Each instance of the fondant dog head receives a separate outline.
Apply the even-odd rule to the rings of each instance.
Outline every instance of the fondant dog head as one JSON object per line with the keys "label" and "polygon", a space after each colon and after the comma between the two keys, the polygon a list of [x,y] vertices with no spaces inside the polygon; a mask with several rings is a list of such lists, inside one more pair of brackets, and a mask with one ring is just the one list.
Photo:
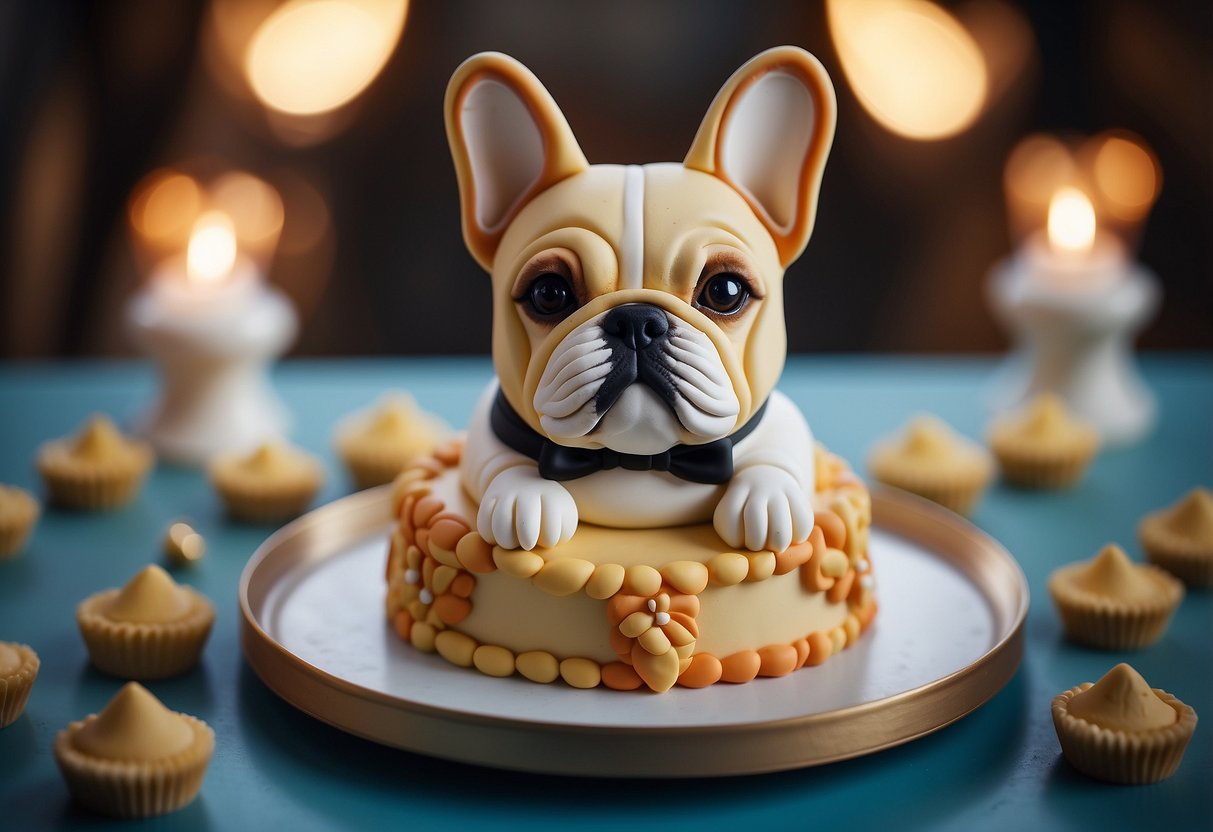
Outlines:
{"label": "fondant dog head", "polygon": [[812,231],[820,179],[833,136],[836,104],[828,76],[815,58],[799,48],[781,47],[757,55],[731,77],[714,100],[683,162],[639,166],[589,165],[552,96],[524,66],[503,54],[483,53],[468,59],[453,75],[446,94],[446,126],[459,182],[464,237],[472,254],[492,275],[494,302],[493,358],[505,398],[530,426],[561,445],[610,448],[621,453],[654,454],[678,444],[702,444],[732,434],[763,406],[782,369],[787,348],[782,305],[783,270],[800,255]]}

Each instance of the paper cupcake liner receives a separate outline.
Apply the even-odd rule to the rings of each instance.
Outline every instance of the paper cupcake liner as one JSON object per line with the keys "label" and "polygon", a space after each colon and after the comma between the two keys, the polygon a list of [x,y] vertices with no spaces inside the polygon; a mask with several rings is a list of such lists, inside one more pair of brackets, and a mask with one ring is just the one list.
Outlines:
{"label": "paper cupcake liner", "polygon": [[[1110,599],[1089,597],[1077,592],[1070,593],[1058,582],[1050,579],[1048,589],[1057,609],[1067,636],[1074,641],[1097,648],[1114,650],[1142,648],[1158,641],[1167,629],[1171,617],[1182,598],[1182,588],[1164,584],[1160,587],[1160,598],[1157,603],[1132,605],[1116,602]],[[1168,574],[1166,578],[1175,584]]]}
{"label": "paper cupcake liner", "polygon": [[1138,526],[1138,537],[1148,560],[1171,573],[1188,585],[1195,587],[1213,587],[1213,552],[1192,541],[1179,538],[1156,525],[1160,518],[1156,515],[1148,515]]}
{"label": "paper cupcake liner", "polygon": [[96,611],[117,594],[117,588],[88,597],[77,609],[77,621],[93,664],[103,672],[124,679],[147,680],[164,678],[182,674],[196,665],[213,626],[214,609],[206,599],[192,590],[184,588],[194,599],[195,609],[183,620],[160,624],[150,623],[113,622]]}
{"label": "paper cupcake liner", "polygon": [[1057,489],[1069,487],[1078,482],[1088,467],[1094,455],[1093,451],[1061,456],[1032,455],[1003,448],[993,448],[1003,477],[1008,482],[1019,487],[1041,489]]}
{"label": "paper cupcake liner", "polygon": [[214,748],[213,730],[203,722],[189,715],[178,714],[190,723],[196,740],[190,748],[173,757],[148,763],[104,760],[88,756],[76,750],[71,743],[71,736],[96,716],[72,724],[58,734],[54,748],[56,761],[73,799],[93,811],[120,818],[150,817],[175,811],[189,804],[198,794]]}
{"label": "paper cupcake liner", "polygon": [[392,482],[404,470],[418,458],[426,454],[390,455],[372,455],[365,453],[356,453],[348,451],[342,451],[342,458],[354,481],[357,488],[361,490]]}
{"label": "paper cupcake liner", "polygon": [[127,471],[107,471],[85,475],[43,471],[43,475],[51,502],[63,507],[89,511],[116,509],[128,503],[138,494],[145,473],[144,469]]}
{"label": "paper cupcake liner", "polygon": [[1132,732],[1102,728],[1069,713],[1069,703],[1073,697],[1091,687],[1092,683],[1085,683],[1054,697],[1052,705],[1052,714],[1060,745],[1066,759],[1079,771],[1094,778],[1122,784],[1148,784],[1167,778],[1177,770],[1196,725],[1197,719],[1194,709],[1159,688],[1153,690],[1164,702],[1176,710],[1179,719],[1173,725],[1152,731]]}
{"label": "paper cupcake liner", "polygon": [[22,713],[30,695],[40,667],[40,661],[36,653],[29,646],[22,644],[10,643],[22,657],[22,665],[17,671],[5,677],[0,677],[0,728],[7,727],[16,721]]}
{"label": "paper cupcake liner", "polygon": [[311,503],[319,487],[318,483],[309,482],[304,486],[292,484],[289,489],[261,490],[240,489],[225,485],[215,484],[229,514],[234,519],[255,523],[270,522],[288,519],[303,513]]}
{"label": "paper cupcake liner", "polygon": [[15,556],[24,548],[33,529],[35,517],[31,517],[28,522],[0,527],[0,559],[7,559]]}
{"label": "paper cupcake liner", "polygon": [[969,514],[988,483],[988,477],[984,475],[978,479],[949,482],[902,476],[883,476],[873,472],[875,479],[884,483],[918,495],[941,505],[959,514]]}

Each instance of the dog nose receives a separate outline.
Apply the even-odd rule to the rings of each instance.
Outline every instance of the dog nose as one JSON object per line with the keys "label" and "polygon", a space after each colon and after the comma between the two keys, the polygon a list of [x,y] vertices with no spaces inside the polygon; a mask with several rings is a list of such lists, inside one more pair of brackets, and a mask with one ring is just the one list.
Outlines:
{"label": "dog nose", "polygon": [[668,333],[669,325],[666,313],[656,306],[640,303],[629,303],[614,308],[606,316],[603,322],[604,332],[609,336],[614,336],[633,349],[638,351],[647,349],[656,341],[663,339]]}

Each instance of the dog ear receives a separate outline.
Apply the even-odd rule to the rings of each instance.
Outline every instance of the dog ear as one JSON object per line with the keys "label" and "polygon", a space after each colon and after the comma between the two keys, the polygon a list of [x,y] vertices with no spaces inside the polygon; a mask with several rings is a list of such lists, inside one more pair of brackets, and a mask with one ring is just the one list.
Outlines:
{"label": "dog ear", "polygon": [[720,90],[706,114],[684,163],[687,167],[712,174],[731,186],[745,199],[771,233],[785,268],[799,256],[809,239],[815,217],[820,181],[834,135],[837,102],[828,75],[816,58],[798,47],[785,46],[764,51],[737,70]]}
{"label": "dog ear", "polygon": [[549,93],[527,68],[505,54],[486,52],[470,57],[456,70],[447,88],[445,100],[445,123],[460,190],[464,238],[472,255],[489,271],[502,234],[523,206],[539,192],[587,167],[587,163],[564,117]]}

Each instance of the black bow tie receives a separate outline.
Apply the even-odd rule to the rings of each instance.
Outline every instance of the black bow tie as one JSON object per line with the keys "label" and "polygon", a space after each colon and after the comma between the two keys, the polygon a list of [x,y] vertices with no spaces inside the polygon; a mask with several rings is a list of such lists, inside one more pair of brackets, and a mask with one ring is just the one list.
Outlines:
{"label": "black bow tie", "polygon": [[491,413],[491,429],[503,443],[517,452],[537,461],[540,475],[546,479],[561,481],[573,480],[604,470],[619,468],[636,471],[665,471],[686,481],[709,484],[722,484],[729,481],[733,474],[733,446],[754,430],[765,412],[766,401],[748,422],[730,436],[700,445],[677,445],[666,451],[651,455],[622,453],[609,449],[589,449],[565,446],[555,443],[533,430],[510,405],[499,389]]}

